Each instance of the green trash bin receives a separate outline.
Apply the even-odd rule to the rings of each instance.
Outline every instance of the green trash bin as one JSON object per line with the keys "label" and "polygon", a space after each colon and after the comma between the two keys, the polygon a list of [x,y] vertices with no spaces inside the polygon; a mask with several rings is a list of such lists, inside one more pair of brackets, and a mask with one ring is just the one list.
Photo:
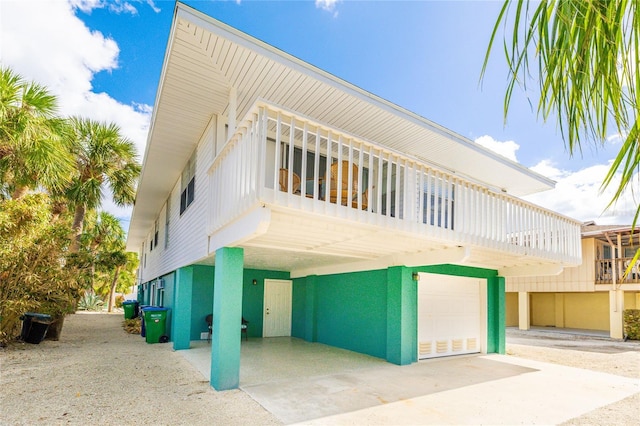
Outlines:
{"label": "green trash bin", "polygon": [[138,302],[133,300],[125,300],[127,301],[123,301],[122,305],[124,312],[124,319],[132,319],[137,317],[137,308]]}
{"label": "green trash bin", "polygon": [[147,343],[159,343],[161,340],[166,341],[165,330],[168,308],[149,306],[151,307],[145,307],[143,312],[145,325],[145,339]]}

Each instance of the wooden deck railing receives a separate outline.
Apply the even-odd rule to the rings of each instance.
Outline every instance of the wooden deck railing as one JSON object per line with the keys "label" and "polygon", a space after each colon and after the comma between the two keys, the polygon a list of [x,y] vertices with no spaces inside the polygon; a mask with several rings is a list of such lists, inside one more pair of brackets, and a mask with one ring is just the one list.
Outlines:
{"label": "wooden deck railing", "polygon": [[631,265],[633,258],[629,257],[630,258],[608,259],[600,259],[595,261],[595,280],[596,284],[611,284],[615,282],[617,284],[632,283],[640,283],[640,265],[638,261],[631,268],[630,273],[625,276],[625,272],[630,264]]}

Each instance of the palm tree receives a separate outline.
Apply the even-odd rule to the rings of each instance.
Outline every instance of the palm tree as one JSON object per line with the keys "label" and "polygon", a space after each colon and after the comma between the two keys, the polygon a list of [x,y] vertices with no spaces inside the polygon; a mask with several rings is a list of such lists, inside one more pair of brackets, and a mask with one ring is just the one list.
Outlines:
{"label": "palm tree", "polygon": [[[500,25],[513,25],[513,31],[507,32],[503,45],[510,72],[504,103],[504,113],[506,118],[513,91],[516,85],[525,85],[533,76],[538,78],[540,97],[537,111],[545,120],[552,116],[557,117],[563,136],[571,155],[580,150],[583,142],[589,139],[597,145],[604,144],[612,131],[621,136],[623,143],[605,178],[602,188],[615,184],[617,173],[622,175],[609,208],[627,192],[637,180],[636,175],[640,166],[640,126],[638,119],[640,103],[640,3],[636,0],[547,0],[532,2],[525,0],[506,0],[497,19],[485,58],[482,74],[486,71],[489,55]],[[640,215],[639,204],[632,223],[635,227]],[[514,16],[509,17],[509,12],[514,12]]]}
{"label": "palm tree", "polygon": [[122,136],[119,127],[114,124],[107,124],[84,118],[74,118],[70,119],[74,134],[74,144],[73,151],[76,157],[76,171],[69,186],[65,189],[65,195],[75,210],[72,228],[72,241],[71,252],[77,252],[86,212],[98,208],[101,204],[104,189],[107,184],[110,189],[115,203],[120,206],[133,204],[135,196],[135,184],[141,168],[137,161],[136,149],[133,143]]}
{"label": "palm tree", "polygon": [[28,82],[8,68],[0,68],[0,192],[4,197],[11,195],[15,198],[20,198],[31,188],[39,186],[49,189],[58,190],[68,183],[74,166],[69,147],[68,128],[66,121],[56,117],[57,100],[46,88],[34,82]]}
{"label": "palm tree", "polygon": [[83,248],[88,251],[88,256],[91,260],[91,286],[95,291],[95,285],[94,278],[96,270],[96,265],[102,272],[112,273],[112,277],[109,285],[108,312],[112,312],[115,302],[115,293],[120,273],[123,267],[127,266],[129,259],[125,250],[126,235],[118,219],[113,215],[103,211],[96,217],[92,213],[85,231],[82,235]]}

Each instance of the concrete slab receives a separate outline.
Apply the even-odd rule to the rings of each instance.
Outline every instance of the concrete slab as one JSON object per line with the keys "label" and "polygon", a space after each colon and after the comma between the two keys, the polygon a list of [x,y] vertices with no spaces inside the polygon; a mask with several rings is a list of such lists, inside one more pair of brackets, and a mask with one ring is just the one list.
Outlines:
{"label": "concrete slab", "polygon": [[[252,339],[242,343],[240,379],[240,388],[286,424],[434,424],[557,424],[640,392],[640,380],[502,355],[474,355],[433,359],[405,366],[396,366],[379,359],[328,346],[290,338]],[[207,343],[192,343],[193,350],[179,351],[208,379],[209,352]]]}
{"label": "concrete slab", "polygon": [[[303,420],[299,424],[312,425],[350,425],[354,424],[387,425],[417,424],[460,425],[492,424],[497,425],[530,424],[558,424],[598,408],[623,399],[640,391],[639,380],[579,369],[532,361],[501,355],[488,355],[475,358],[495,362],[498,370],[508,365],[529,369],[527,373],[436,392],[387,404],[380,404],[369,408],[311,420]],[[420,362],[420,367],[426,366]]]}
{"label": "concrete slab", "polygon": [[[400,403],[399,408],[415,398],[524,374],[534,370],[515,365],[505,364],[475,356],[467,356],[426,361],[406,366],[387,365],[325,376],[307,377],[272,383],[241,387],[249,395],[286,424],[308,421],[315,418],[338,415],[338,419],[344,413],[362,412],[362,410],[381,406],[391,406],[395,403]],[[349,417],[348,421],[362,420],[358,416]]]}

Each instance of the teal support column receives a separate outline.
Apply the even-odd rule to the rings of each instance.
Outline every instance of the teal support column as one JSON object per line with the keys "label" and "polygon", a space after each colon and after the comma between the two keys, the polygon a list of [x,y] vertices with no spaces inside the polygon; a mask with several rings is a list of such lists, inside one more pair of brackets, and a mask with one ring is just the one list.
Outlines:
{"label": "teal support column", "polygon": [[316,302],[316,294],[317,276],[313,275],[306,277],[305,308],[305,340],[311,342],[317,342]]}
{"label": "teal support column", "polygon": [[504,277],[498,277],[487,278],[487,353],[494,353],[505,354],[506,350],[506,338],[505,334],[506,320],[506,304],[505,281]]}
{"label": "teal support column", "polygon": [[193,267],[184,267],[177,270],[176,273],[171,322],[173,349],[178,350],[189,349],[190,345],[192,306],[193,272]]}
{"label": "teal support column", "polygon": [[222,247],[216,251],[215,262],[213,308],[213,326],[211,356],[211,365],[210,384],[217,390],[227,390],[239,388],[241,330],[243,278],[243,249]]}
{"label": "teal support column", "polygon": [[412,271],[405,267],[390,267],[387,271],[387,339],[386,358],[389,362],[400,365],[405,365],[417,361],[417,285],[412,279]]}

